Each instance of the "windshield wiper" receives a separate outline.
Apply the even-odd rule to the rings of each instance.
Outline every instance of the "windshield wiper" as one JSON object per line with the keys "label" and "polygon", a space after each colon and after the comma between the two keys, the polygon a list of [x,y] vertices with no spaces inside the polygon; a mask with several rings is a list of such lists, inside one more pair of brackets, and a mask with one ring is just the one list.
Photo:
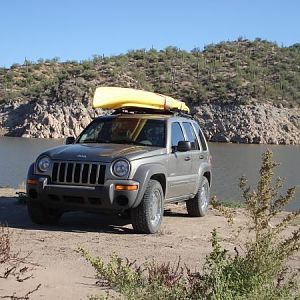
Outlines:
{"label": "windshield wiper", "polygon": [[110,143],[110,141],[104,140],[98,140],[92,139],[89,139],[85,140],[79,143]]}
{"label": "windshield wiper", "polygon": [[80,143],[97,143],[97,141],[93,139],[87,139],[83,141],[80,141]]}
{"label": "windshield wiper", "polygon": [[117,141],[113,141],[110,143],[123,144],[135,145],[146,146],[150,146],[143,143],[138,142],[129,140],[115,140]]}

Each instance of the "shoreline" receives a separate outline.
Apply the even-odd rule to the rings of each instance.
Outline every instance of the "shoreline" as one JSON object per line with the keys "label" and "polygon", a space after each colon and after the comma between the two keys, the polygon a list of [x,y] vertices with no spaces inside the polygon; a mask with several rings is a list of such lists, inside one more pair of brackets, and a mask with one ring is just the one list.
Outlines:
{"label": "shoreline", "polygon": [[[291,146],[294,147],[298,147],[300,146],[300,142],[299,144],[277,144],[271,143],[273,144],[257,143],[240,143],[234,142],[228,141],[230,142],[222,141],[212,141],[208,140],[208,143],[213,144],[235,145],[252,146],[262,146],[281,147]],[[7,138],[12,139],[17,138],[29,140],[39,140],[37,139],[44,140],[42,139],[49,140],[65,142],[63,141],[68,137],[51,138],[28,136],[15,136],[1,135],[0,133],[0,138]],[[0,187],[1,189],[1,185]]]}
{"label": "shoreline", "polygon": [[[269,103],[259,103],[244,105],[213,103],[191,107],[208,141],[213,142],[233,143],[242,144],[264,144],[287,145],[300,145],[300,110],[297,108],[291,108],[277,107]],[[44,101],[40,102],[32,102],[8,103],[0,105],[0,136],[7,136],[32,138],[52,138],[56,139],[65,138],[69,136],[78,136],[85,127],[91,122],[94,117],[107,114],[107,112],[97,109],[93,109],[88,105],[76,101],[71,104],[66,104],[59,102]]]}

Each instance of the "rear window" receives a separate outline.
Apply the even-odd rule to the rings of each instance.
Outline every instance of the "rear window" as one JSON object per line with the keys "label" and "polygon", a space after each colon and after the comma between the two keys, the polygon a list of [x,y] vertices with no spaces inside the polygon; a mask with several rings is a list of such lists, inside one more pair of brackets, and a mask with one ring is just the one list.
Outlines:
{"label": "rear window", "polygon": [[200,140],[202,148],[203,151],[207,151],[207,146],[206,141],[201,130],[199,125],[197,124],[199,123],[193,123],[194,127],[196,130],[196,132]]}
{"label": "rear window", "polygon": [[183,124],[185,131],[186,132],[188,141],[191,142],[191,149],[194,150],[198,150],[200,149],[196,135],[192,126],[189,122],[184,122]]}

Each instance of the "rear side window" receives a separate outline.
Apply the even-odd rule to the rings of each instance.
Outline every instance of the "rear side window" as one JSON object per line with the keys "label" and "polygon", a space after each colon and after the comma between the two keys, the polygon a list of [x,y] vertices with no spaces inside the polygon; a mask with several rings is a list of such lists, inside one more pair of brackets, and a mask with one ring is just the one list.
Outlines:
{"label": "rear side window", "polygon": [[194,129],[195,127],[198,136],[200,140],[202,148],[203,151],[207,151],[207,145],[204,137],[199,125],[197,123],[193,123],[194,125]]}
{"label": "rear side window", "polygon": [[174,122],[173,124],[172,122],[172,126],[171,141],[172,147],[177,147],[179,141],[183,141],[184,139],[183,133],[180,124],[178,122]]}
{"label": "rear side window", "polygon": [[184,122],[183,124],[185,131],[186,132],[188,141],[191,142],[191,149],[194,150],[200,150],[197,138],[195,133],[193,129],[191,124],[187,122]]}

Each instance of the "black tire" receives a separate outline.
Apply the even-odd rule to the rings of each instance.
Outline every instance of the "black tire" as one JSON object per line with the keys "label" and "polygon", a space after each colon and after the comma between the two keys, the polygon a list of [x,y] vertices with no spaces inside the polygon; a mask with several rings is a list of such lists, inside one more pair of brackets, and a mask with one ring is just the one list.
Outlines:
{"label": "black tire", "polygon": [[34,224],[44,224],[53,225],[58,223],[63,213],[56,209],[48,208],[37,202],[34,202],[29,200],[27,206],[28,211],[30,218]]}
{"label": "black tire", "polygon": [[119,217],[120,215],[120,218],[125,219],[130,219],[131,218],[131,214],[129,209],[126,210],[121,213],[120,213]]}
{"label": "black tire", "polygon": [[132,225],[135,231],[139,233],[144,233],[151,234],[156,233],[159,229],[162,221],[163,215],[164,194],[161,185],[158,181],[150,179],[142,200],[138,207],[132,209],[131,212]]}
{"label": "black tire", "polygon": [[209,199],[210,195],[210,186],[207,178],[205,177],[204,176],[201,182],[197,193],[194,198],[190,199],[191,200],[186,201],[186,205],[188,214],[189,215],[193,217],[202,217],[206,215],[208,210]]}

